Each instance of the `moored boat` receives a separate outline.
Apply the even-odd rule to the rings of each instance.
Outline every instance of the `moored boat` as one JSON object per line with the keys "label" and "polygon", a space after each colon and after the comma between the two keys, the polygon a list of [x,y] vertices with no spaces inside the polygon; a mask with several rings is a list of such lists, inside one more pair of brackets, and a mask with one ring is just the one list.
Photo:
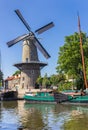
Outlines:
{"label": "moored boat", "polygon": [[81,96],[83,95],[73,96],[73,97],[69,95],[68,97],[68,101],[64,103],[76,104],[79,105],[77,104],[84,105],[88,105],[88,95],[85,95]]}
{"label": "moored boat", "polygon": [[50,89],[40,89],[42,90],[38,89],[33,89],[31,90],[27,93],[24,95],[24,98],[26,102],[35,103],[56,103],[54,96],[54,94],[52,90]]}
{"label": "moored boat", "polygon": [[85,89],[85,92],[81,91],[76,92],[72,91],[74,92],[66,92],[64,93],[63,91],[63,94],[67,95],[67,101],[65,102],[62,101],[62,103],[69,104],[67,103],[71,104],[75,104],[79,105],[77,104],[84,105],[88,105],[88,93]]}

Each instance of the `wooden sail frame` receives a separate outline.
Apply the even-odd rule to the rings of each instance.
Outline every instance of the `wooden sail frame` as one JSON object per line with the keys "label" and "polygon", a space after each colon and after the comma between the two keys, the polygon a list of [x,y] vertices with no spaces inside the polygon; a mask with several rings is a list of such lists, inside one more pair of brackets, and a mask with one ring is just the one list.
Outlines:
{"label": "wooden sail frame", "polygon": [[82,60],[82,64],[83,72],[84,79],[85,87],[88,88],[86,74],[86,70],[85,66],[84,55],[82,43],[82,35],[81,31],[80,18],[78,14],[78,27],[80,39],[80,48]]}

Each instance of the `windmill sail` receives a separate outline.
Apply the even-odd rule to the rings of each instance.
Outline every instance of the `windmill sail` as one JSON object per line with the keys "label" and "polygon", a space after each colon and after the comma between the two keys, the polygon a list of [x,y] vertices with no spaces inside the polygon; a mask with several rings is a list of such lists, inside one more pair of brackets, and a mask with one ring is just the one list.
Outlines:
{"label": "windmill sail", "polygon": [[[26,40],[26,39],[30,40],[34,40],[34,43],[33,43],[40,51],[44,56],[44,57],[49,58],[50,56],[48,53],[39,41],[35,36],[36,35],[32,32],[30,27],[24,18],[19,10],[17,10],[19,9],[15,10],[15,12],[19,18],[28,30],[30,32],[27,34],[23,34],[25,35],[20,36],[15,39],[11,41],[7,42],[8,47],[10,47],[17,43],[18,42],[22,40]],[[34,32],[37,32],[39,34],[44,33],[42,32],[46,31],[54,26],[54,24],[55,23],[51,22],[41,28],[38,29]]]}
{"label": "windmill sail", "polygon": [[32,29],[30,27],[24,18],[23,17],[19,10],[18,9],[14,11],[16,12],[16,13],[20,19],[26,27],[28,30],[29,31]]}
{"label": "windmill sail", "polygon": [[44,56],[44,57],[48,59],[49,57],[50,59],[50,56],[43,46],[41,44],[37,38],[35,37],[34,36],[35,42],[34,43],[35,45],[40,51]]}
{"label": "windmill sail", "polygon": [[15,39],[8,42],[7,43],[8,47],[10,47],[17,43],[18,42],[28,37],[29,35],[30,34],[25,34],[21,36],[20,36]]}
{"label": "windmill sail", "polygon": [[35,32],[39,34],[44,33],[42,32],[46,31],[54,26],[54,24],[55,23],[51,22],[50,23],[36,30]]}

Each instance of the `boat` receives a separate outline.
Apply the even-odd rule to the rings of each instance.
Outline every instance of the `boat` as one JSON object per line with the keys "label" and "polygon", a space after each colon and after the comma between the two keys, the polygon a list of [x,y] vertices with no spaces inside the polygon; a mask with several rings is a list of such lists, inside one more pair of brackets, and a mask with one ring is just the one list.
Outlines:
{"label": "boat", "polygon": [[[83,105],[88,105],[88,95],[83,95],[85,96],[78,95],[80,96],[70,97],[68,95],[68,99],[69,103],[71,103],[75,104],[73,103],[78,104],[83,104],[81,105],[85,104]],[[69,99],[70,99],[70,100],[69,101]]]}
{"label": "boat", "polygon": [[79,95],[73,95],[75,96],[68,95],[68,99],[67,103],[74,104],[87,105],[88,105],[88,94],[83,95],[81,94]]}
{"label": "boat", "polygon": [[67,95],[67,100],[63,101],[62,99],[61,103],[68,104],[69,103],[70,104],[74,104],[79,105],[77,104],[84,105],[88,105],[88,92],[86,89],[83,94],[83,91],[77,91],[79,92],[75,91],[71,91],[65,92],[67,91],[61,93]]}
{"label": "boat", "polygon": [[7,91],[2,91],[0,94],[0,101],[9,101],[18,100],[18,92],[16,91],[9,91],[5,92]]}
{"label": "boat", "polygon": [[55,105],[56,102],[54,96],[53,90],[49,89],[33,89],[29,91],[30,92],[25,93],[24,97],[23,97],[26,102],[33,103],[54,103]]}

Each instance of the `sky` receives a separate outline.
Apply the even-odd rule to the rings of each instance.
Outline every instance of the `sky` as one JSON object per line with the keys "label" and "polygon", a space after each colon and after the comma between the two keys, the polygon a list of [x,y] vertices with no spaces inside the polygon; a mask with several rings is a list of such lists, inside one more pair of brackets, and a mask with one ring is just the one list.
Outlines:
{"label": "sky", "polygon": [[64,45],[65,40],[65,36],[68,36],[74,34],[74,32],[78,32],[78,25],[77,12],[79,12],[80,19],[81,23],[81,28],[83,32],[88,33],[88,0],[0,0],[0,66],[5,78],[12,75],[18,69],[12,65],[16,64],[14,63],[18,63],[22,62],[22,41],[9,48],[8,47],[6,43],[11,40],[15,39],[15,38],[24,34],[28,34],[29,32],[20,20],[14,11],[14,10],[19,9],[26,21],[27,21],[33,32],[39,28],[47,24],[52,21],[53,21],[55,26],[52,28],[39,35],[35,34],[37,38],[38,38],[45,49],[47,50],[51,57],[49,59],[45,59],[45,57],[38,50],[39,59],[40,61],[48,63],[48,65],[41,70],[41,75],[43,76],[47,73],[48,76],[50,76],[57,73],[56,72],[57,62],[58,58],[59,48]]}

